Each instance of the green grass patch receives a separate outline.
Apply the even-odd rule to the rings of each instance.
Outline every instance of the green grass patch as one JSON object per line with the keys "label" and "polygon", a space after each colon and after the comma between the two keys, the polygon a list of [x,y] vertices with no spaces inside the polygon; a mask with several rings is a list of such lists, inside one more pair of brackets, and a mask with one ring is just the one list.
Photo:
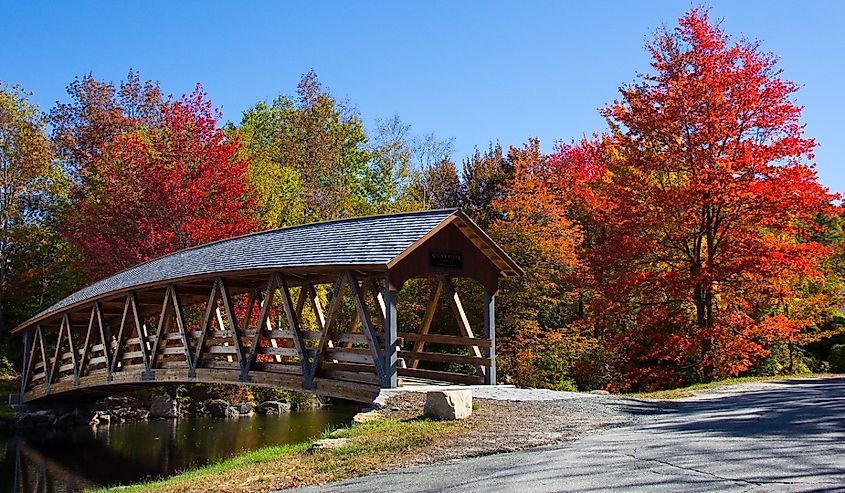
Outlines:
{"label": "green grass patch", "polygon": [[348,438],[348,444],[338,449],[311,451],[312,442],[263,448],[211,465],[182,473],[162,480],[128,486],[97,490],[136,493],[159,492],[221,491],[256,492],[326,482],[371,473],[408,459],[415,453],[465,429],[459,422],[421,420],[403,421],[384,419],[350,427],[325,431],[323,438]]}
{"label": "green grass patch", "polygon": [[822,374],[770,376],[759,376],[737,377],[706,383],[701,383],[681,388],[664,390],[649,392],[644,392],[621,394],[627,397],[649,399],[669,400],[682,398],[693,397],[696,391],[711,389],[751,382],[762,382],[792,379],[817,378],[836,376],[833,374],[826,373]]}

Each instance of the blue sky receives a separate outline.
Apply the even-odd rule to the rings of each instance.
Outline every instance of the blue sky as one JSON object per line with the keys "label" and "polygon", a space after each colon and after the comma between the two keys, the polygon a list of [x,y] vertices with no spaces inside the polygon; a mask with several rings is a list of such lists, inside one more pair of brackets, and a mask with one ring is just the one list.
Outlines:
{"label": "blue sky", "polygon": [[[44,110],[65,97],[64,87],[76,76],[92,71],[97,78],[120,81],[131,66],[144,78],[159,80],[167,93],[183,94],[200,81],[228,120],[239,121],[241,112],[256,101],[293,92],[300,75],[313,67],[331,92],[354,103],[367,123],[397,114],[419,134],[433,132],[440,137],[455,137],[455,157],[460,159],[491,141],[515,146],[537,135],[548,150],[556,139],[568,141],[604,128],[596,109],[615,98],[617,87],[649,68],[643,48],[645,37],[663,23],[672,24],[692,3],[682,1],[616,2],[513,1],[309,2],[114,1],[49,3],[0,0],[0,81],[22,84]],[[802,85],[797,101],[804,106],[808,134],[819,142],[816,160],[821,181],[834,191],[845,191],[845,142],[841,120],[845,107],[842,93],[845,76],[845,1],[743,1],[710,1],[713,17],[724,18],[727,31],[760,40],[764,48],[779,55],[785,76]]]}

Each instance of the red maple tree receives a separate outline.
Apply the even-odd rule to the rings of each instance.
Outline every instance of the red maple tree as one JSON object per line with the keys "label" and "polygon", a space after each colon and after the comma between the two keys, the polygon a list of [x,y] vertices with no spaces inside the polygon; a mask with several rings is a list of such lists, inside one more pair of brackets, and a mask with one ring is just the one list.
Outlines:
{"label": "red maple tree", "polygon": [[248,163],[238,155],[240,144],[236,138],[228,138],[217,125],[219,116],[199,84],[191,94],[164,104],[161,111],[160,123],[122,134],[103,145],[101,155],[82,171],[86,175],[72,195],[77,198],[68,212],[66,235],[82,249],[88,265],[94,267],[97,275],[106,275],[156,257],[195,245],[252,231],[256,228],[251,202],[247,199],[245,173]]}
{"label": "red maple tree", "polygon": [[614,318],[616,330],[615,345],[629,359],[622,375],[634,386],[648,387],[682,383],[689,374],[697,372],[704,379],[741,373],[765,355],[771,343],[790,339],[802,324],[790,323],[779,307],[794,295],[795,279],[820,277],[819,263],[829,250],[813,238],[820,228],[816,218],[836,212],[830,204],[836,198],[819,184],[812,164],[814,141],[804,136],[800,107],[792,99],[798,86],[782,78],[774,56],[761,51],[758,44],[744,39],[734,42],[719,26],[712,23],[706,10],[694,9],[683,16],[674,30],[663,29],[648,46],[654,73],[642,76],[640,82],[620,88],[621,98],[602,110],[611,127],[592,170],[604,172],[593,179],[583,204],[591,207],[590,226],[602,234],[588,254],[598,289],[593,308],[605,323]]}

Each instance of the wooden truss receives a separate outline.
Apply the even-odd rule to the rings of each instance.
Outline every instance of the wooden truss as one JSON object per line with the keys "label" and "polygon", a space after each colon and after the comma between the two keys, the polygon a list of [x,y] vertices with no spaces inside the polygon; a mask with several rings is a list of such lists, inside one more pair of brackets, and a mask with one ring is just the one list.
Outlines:
{"label": "wooden truss", "polygon": [[[382,387],[395,387],[405,379],[429,379],[458,383],[495,383],[492,296],[485,296],[485,329],[481,338],[475,335],[451,277],[442,274],[432,278],[431,297],[414,330],[400,331],[396,291],[384,274],[348,270],[339,272],[332,285],[315,283],[305,277],[276,272],[268,273],[263,288],[219,276],[200,284],[170,285],[152,292],[130,292],[103,302],[111,308],[106,313],[100,301],[87,306],[86,311],[63,312],[55,325],[37,325],[25,333],[25,368],[21,387],[27,401],[54,393],[113,384],[125,385],[148,382],[188,382],[245,383],[276,386],[362,400]],[[444,294],[456,321],[458,334],[446,334],[434,329],[437,309]],[[475,375],[449,370],[453,364],[475,367]],[[58,335],[53,343],[45,343],[45,333]],[[230,285],[237,287],[233,297]]]}

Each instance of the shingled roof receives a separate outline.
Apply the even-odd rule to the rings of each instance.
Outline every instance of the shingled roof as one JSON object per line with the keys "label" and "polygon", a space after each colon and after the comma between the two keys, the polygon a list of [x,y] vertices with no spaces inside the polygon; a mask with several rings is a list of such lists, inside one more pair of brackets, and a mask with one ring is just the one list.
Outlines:
{"label": "shingled roof", "polygon": [[504,276],[519,274],[521,270],[484,232],[459,210],[446,209],[346,219],[302,225],[267,231],[223,240],[190,248],[148,261],[103,279],[68,296],[16,328],[16,332],[53,313],[74,305],[94,300],[111,293],[183,279],[236,272],[270,270],[301,269],[327,267],[362,268],[387,268],[393,260],[401,256],[445,223],[458,220],[477,233],[476,237],[485,243],[485,250],[492,253]]}

